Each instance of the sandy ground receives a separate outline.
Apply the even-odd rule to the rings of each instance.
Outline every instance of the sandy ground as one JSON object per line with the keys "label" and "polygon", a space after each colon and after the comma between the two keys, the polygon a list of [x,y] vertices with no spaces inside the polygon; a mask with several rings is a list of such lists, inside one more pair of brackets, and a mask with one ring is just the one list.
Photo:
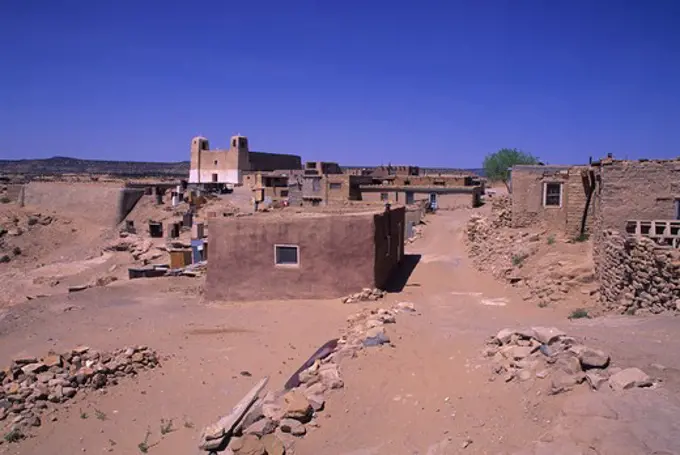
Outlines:
{"label": "sandy ground", "polygon": [[[429,217],[424,237],[408,247],[409,261],[418,262],[402,291],[390,294],[372,307],[382,307],[402,300],[415,303],[418,315],[400,315],[390,332],[394,347],[369,348],[341,365],[346,387],[331,394],[319,419],[319,426],[296,444],[297,455],[446,454],[680,454],[680,407],[677,396],[680,386],[679,337],[680,319],[666,316],[650,318],[609,317],[571,322],[566,307],[539,308],[524,301],[516,291],[473,269],[466,256],[461,235],[469,211],[452,211]],[[323,343],[339,334],[347,316],[365,305],[342,305],[338,300],[206,304],[200,298],[201,279],[164,278],[151,280],[120,281],[103,288],[94,288],[75,294],[47,297],[0,311],[0,366],[19,353],[41,355],[51,348],[66,349],[82,343],[101,350],[145,343],[161,353],[163,366],[101,392],[89,394],[58,410],[55,423],[46,418],[33,437],[20,443],[0,446],[0,454],[140,453],[138,446],[148,432],[149,454],[195,454],[200,429],[231,408],[260,376],[270,375],[272,387],[277,388]],[[618,395],[579,389],[567,395],[547,396],[542,382],[520,383],[489,382],[490,370],[480,354],[485,338],[504,327],[521,327],[538,324],[553,325],[587,340],[589,345],[610,351],[615,365],[640,367],[663,380],[659,388]],[[174,431],[161,436],[161,419],[172,419]],[[662,364],[666,369],[651,368],[650,364]]]}

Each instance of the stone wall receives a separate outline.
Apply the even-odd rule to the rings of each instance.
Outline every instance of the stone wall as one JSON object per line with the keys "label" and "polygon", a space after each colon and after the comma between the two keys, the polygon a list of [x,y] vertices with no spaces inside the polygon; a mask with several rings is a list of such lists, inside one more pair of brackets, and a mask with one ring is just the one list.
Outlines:
{"label": "stone wall", "polygon": [[680,309],[680,252],[670,247],[658,245],[650,239],[627,236],[613,230],[603,230],[594,244],[594,254],[596,274],[600,283],[600,301],[608,311],[631,314],[660,313],[667,310],[675,311]]}

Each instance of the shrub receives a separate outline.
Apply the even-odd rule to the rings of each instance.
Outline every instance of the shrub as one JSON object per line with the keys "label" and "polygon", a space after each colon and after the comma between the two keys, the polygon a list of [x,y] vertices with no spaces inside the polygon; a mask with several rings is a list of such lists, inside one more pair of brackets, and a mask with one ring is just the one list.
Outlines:
{"label": "shrub", "polygon": [[0,203],[5,204],[7,204],[11,202],[11,199],[7,196],[4,196],[0,197]]}
{"label": "shrub", "polygon": [[576,309],[570,314],[569,319],[575,319],[590,318],[588,311],[582,308],[578,308],[580,309]]}
{"label": "shrub", "polygon": [[547,243],[548,245],[552,245],[554,244],[556,240],[554,235],[551,234],[547,239]]}
{"label": "shrub", "polygon": [[514,266],[518,266],[518,267],[522,265],[527,256],[526,254],[517,254],[512,256],[512,263]]}

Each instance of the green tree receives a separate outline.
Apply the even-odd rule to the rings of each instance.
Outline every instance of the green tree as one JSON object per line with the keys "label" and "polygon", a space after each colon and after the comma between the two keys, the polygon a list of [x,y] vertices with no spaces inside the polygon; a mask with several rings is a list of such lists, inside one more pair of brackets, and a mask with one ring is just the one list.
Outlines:
{"label": "green tree", "polygon": [[511,190],[508,184],[510,177],[510,168],[515,165],[529,165],[538,163],[538,159],[532,155],[517,149],[503,148],[494,153],[487,155],[484,160],[483,167],[487,178],[491,181],[495,181],[502,180],[510,192]]}

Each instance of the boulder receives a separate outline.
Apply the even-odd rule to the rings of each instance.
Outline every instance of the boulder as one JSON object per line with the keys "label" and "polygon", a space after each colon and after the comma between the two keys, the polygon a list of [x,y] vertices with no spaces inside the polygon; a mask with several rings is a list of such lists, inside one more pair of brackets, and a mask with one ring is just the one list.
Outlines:
{"label": "boulder", "polygon": [[597,390],[601,388],[601,386],[607,382],[607,377],[600,373],[592,370],[585,373],[586,380],[590,386],[593,390]]}
{"label": "boulder", "polygon": [[499,331],[495,338],[496,338],[496,340],[502,344],[507,344],[511,339],[515,332],[514,330],[508,329],[507,328],[500,331]]}
{"label": "boulder", "polygon": [[565,335],[565,333],[554,327],[532,327],[533,335],[534,338],[543,344],[547,344],[548,345],[557,340],[561,337]]}
{"label": "boulder", "polygon": [[240,455],[265,455],[266,453],[265,447],[258,437],[254,435],[245,435],[240,438],[235,438],[230,442],[229,447],[231,450]]}
{"label": "boulder", "polygon": [[267,434],[261,438],[261,442],[263,445],[267,454],[268,455],[285,455],[285,448],[283,443],[273,434]]}
{"label": "boulder", "polygon": [[305,396],[298,391],[291,391],[284,396],[285,408],[284,418],[294,419],[304,423],[308,422],[311,418],[313,414],[313,408]]}
{"label": "boulder", "polygon": [[344,387],[344,383],[340,376],[340,374],[337,365],[333,363],[329,363],[324,365],[319,369],[318,373],[321,379],[321,383],[330,389],[336,389]]}
{"label": "boulder", "polygon": [[570,375],[576,374],[582,371],[581,363],[576,356],[567,356],[565,357],[561,357],[557,360],[555,364],[557,368],[566,373]]}
{"label": "boulder", "polygon": [[641,370],[637,368],[628,368],[612,375],[609,379],[609,384],[612,389],[616,391],[621,391],[635,387],[644,387],[651,386],[652,382],[649,376]]}
{"label": "boulder", "polygon": [[43,363],[41,362],[37,362],[35,363],[31,363],[24,366],[20,369],[26,374],[36,374],[41,372],[47,370],[47,366]]}
{"label": "boulder", "polygon": [[47,368],[56,367],[61,367],[62,365],[62,359],[60,355],[56,354],[50,354],[44,358],[42,362],[46,365]]}
{"label": "boulder", "polygon": [[281,421],[279,426],[282,432],[291,434],[295,436],[302,436],[306,433],[306,429],[304,425],[297,420],[291,419],[285,419]]}
{"label": "boulder", "polygon": [[584,369],[599,368],[605,368],[608,366],[610,359],[609,355],[599,350],[598,350],[585,347],[579,350],[578,355],[580,362]]}

